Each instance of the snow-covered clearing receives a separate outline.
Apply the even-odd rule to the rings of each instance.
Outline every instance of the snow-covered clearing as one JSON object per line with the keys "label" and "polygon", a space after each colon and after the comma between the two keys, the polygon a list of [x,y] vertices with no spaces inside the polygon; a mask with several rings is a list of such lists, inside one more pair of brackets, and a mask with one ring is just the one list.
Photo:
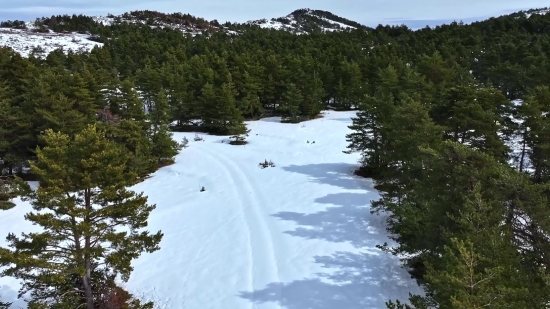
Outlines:
{"label": "snow-covered clearing", "polygon": [[101,47],[103,44],[89,40],[90,35],[74,33],[55,33],[51,31],[47,33],[34,33],[29,30],[25,30],[6,28],[0,28],[0,47],[9,46],[24,57],[28,57],[34,47],[41,47],[43,50],[43,54],[38,56],[45,57],[51,52],[59,48],[63,48],[65,51],[72,50],[74,53],[81,50],[88,51],[97,46]]}
{"label": "snow-covered clearing", "polygon": [[[280,308],[297,309],[347,309],[384,308],[386,300],[398,298],[406,301],[409,292],[421,293],[420,289],[395,258],[376,249],[375,245],[389,241],[384,228],[384,218],[369,213],[369,202],[378,196],[370,180],[352,176],[359,156],[342,154],[346,145],[345,136],[354,113],[327,111],[324,118],[297,124],[281,124],[276,117],[247,123],[251,131],[248,146],[230,146],[226,137],[203,135],[204,141],[193,141],[195,133],[176,133],[174,137],[179,141],[185,136],[190,140],[189,147],[179,154],[174,165],[162,168],[145,181],[134,186],[135,191],[144,191],[157,206],[149,221],[151,231],[162,230],[165,235],[157,252],[143,255],[133,263],[135,269],[126,288],[144,299],[155,301],[157,308],[216,309]],[[22,216],[29,210],[29,205],[19,202],[18,207],[0,214],[0,236],[29,229]],[[3,278],[0,282],[2,297],[7,301],[15,296],[18,287],[14,280]],[[274,161],[275,166],[262,169],[257,165],[266,159]],[[198,192],[203,185],[207,191]]]}

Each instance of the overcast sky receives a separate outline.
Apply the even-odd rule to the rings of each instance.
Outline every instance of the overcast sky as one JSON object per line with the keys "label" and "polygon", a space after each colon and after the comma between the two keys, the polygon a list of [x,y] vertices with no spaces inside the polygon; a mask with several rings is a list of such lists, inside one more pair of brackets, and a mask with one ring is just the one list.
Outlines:
{"label": "overcast sky", "polygon": [[0,20],[15,19],[28,21],[37,17],[64,14],[106,15],[107,13],[118,14],[129,11],[146,9],[170,13],[175,12],[186,13],[209,20],[216,19],[221,22],[229,21],[234,22],[245,22],[249,20],[284,16],[296,9],[307,8],[326,10],[338,15],[361,23],[370,26],[375,26],[379,24],[405,24],[412,28],[420,28],[426,25],[435,25],[450,22],[454,20],[468,22],[479,20],[524,9],[545,7],[550,5],[548,1],[535,0],[372,0],[220,0],[61,0],[0,0]]}

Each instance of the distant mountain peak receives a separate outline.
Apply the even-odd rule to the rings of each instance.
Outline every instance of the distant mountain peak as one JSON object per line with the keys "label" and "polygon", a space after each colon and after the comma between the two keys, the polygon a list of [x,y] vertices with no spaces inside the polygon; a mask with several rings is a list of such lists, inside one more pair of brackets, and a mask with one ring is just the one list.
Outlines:
{"label": "distant mountain peak", "polygon": [[264,19],[247,22],[250,24],[259,26],[263,28],[270,28],[278,30],[284,30],[299,34],[308,33],[315,31],[341,31],[357,29],[369,30],[370,28],[357,22],[338,16],[330,12],[321,10],[315,10],[308,8],[301,8],[303,9],[298,9],[283,17],[269,19]]}

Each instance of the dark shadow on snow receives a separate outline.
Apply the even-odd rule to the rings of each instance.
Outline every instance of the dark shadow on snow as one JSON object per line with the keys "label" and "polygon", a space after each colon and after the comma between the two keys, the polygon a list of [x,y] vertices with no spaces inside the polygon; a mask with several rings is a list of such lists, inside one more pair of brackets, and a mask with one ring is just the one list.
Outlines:
{"label": "dark shadow on snow", "polygon": [[[318,278],[298,280],[288,283],[272,283],[263,289],[257,291],[240,293],[240,297],[247,299],[256,304],[272,302],[288,309],[328,309],[343,308],[348,309],[385,308],[385,302],[391,299],[400,299],[406,301],[408,297],[408,292],[416,286],[409,278],[405,270],[399,267],[397,261],[392,257],[385,254],[360,254],[345,252],[337,252],[330,256],[316,256],[314,262],[320,264],[329,271],[325,273],[318,273]],[[332,280],[332,283],[326,283],[324,279]]]}
{"label": "dark shadow on snow", "polygon": [[282,118],[280,117],[269,117],[265,118],[261,118],[260,121],[265,122],[271,122],[280,123]]}
{"label": "dark shadow on snow", "polygon": [[332,242],[348,242],[358,248],[369,247],[384,243],[387,239],[385,232],[385,218],[370,213],[370,202],[379,198],[376,190],[372,188],[372,180],[356,177],[352,173],[358,166],[346,163],[322,163],[324,164],[293,165],[282,168],[287,171],[304,174],[310,176],[311,181],[327,184],[345,189],[362,189],[363,193],[353,193],[349,192],[330,194],[315,199],[316,203],[333,205],[321,211],[313,213],[281,212],[271,215],[281,220],[294,221],[299,227],[291,231],[284,232],[294,236],[310,239],[320,239]]}
{"label": "dark shadow on snow", "polygon": [[325,184],[327,184],[345,189],[364,189],[370,192],[375,191],[372,187],[372,181],[353,175],[353,172],[359,168],[359,164],[339,163],[320,163],[322,164],[293,165],[282,167],[285,171],[307,175],[310,177],[310,181]]}
{"label": "dark shadow on snow", "polygon": [[344,308],[348,309],[385,308],[385,302],[391,299],[407,300],[409,291],[417,294],[420,290],[405,269],[401,268],[398,259],[375,248],[377,244],[382,244],[388,240],[385,228],[386,215],[370,214],[370,202],[378,198],[378,193],[372,187],[372,181],[351,175],[358,166],[344,163],[297,165],[282,167],[286,171],[309,175],[313,181],[346,189],[364,189],[362,193],[343,193],[329,194],[315,199],[315,203],[331,205],[321,211],[314,213],[280,212],[272,215],[281,220],[294,221],[298,227],[293,230],[284,232],[294,236],[309,239],[320,239],[332,242],[347,242],[358,248],[362,248],[363,253],[345,252],[337,252],[330,256],[316,256],[313,262],[320,265],[328,271],[316,274],[316,278],[308,278],[287,283],[271,283],[262,290],[243,292],[239,296],[257,304],[273,302],[286,309],[325,309]]}
{"label": "dark shadow on snow", "polygon": [[352,117],[348,117],[350,118],[330,118],[330,120],[345,122],[349,122],[351,126],[352,122]]}
{"label": "dark shadow on snow", "polygon": [[[378,222],[377,215],[371,215],[369,206],[371,199],[376,198],[376,194],[362,193],[339,193],[330,195],[314,200],[318,203],[329,204],[338,206],[329,207],[322,211],[308,214],[293,212],[280,212],[272,215],[280,220],[293,221],[300,226],[293,230],[284,232],[290,235],[310,239],[320,239],[332,242],[348,242],[359,248],[367,246],[372,247],[378,244],[382,244],[387,238],[384,233],[383,226],[384,222]],[[377,221],[374,225],[372,221]]]}

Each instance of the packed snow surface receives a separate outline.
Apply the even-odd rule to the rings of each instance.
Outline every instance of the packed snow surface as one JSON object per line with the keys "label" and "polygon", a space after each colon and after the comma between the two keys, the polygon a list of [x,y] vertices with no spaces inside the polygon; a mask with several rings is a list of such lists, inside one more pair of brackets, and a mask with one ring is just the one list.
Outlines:
{"label": "packed snow surface", "polygon": [[[383,216],[369,214],[370,201],[379,197],[370,180],[352,176],[359,156],[342,154],[346,146],[345,135],[355,113],[327,111],[323,118],[298,124],[282,124],[277,117],[247,123],[251,130],[248,144],[244,146],[228,145],[228,138],[199,134],[205,141],[194,141],[195,133],[177,133],[173,136],[178,140],[187,137],[191,143],[176,158],[176,164],[161,169],[132,189],[144,192],[157,207],[151,214],[148,228],[154,232],[161,230],[164,234],[160,250],[151,254],[145,253],[133,263],[135,269],[125,286],[129,291],[146,300],[153,300],[158,308],[213,309],[283,308],[296,309],[347,309],[384,308],[388,299],[408,299],[408,293],[421,293],[420,289],[394,257],[378,250],[375,245],[390,242],[385,231]],[[37,229],[23,220],[23,216],[30,208],[29,204],[18,201],[18,207],[0,214],[0,234]],[[0,291],[4,300],[13,300],[19,285],[13,278],[1,278]],[[257,165],[265,160],[272,160],[276,167],[261,168]],[[16,301],[14,308],[23,303]]]}

